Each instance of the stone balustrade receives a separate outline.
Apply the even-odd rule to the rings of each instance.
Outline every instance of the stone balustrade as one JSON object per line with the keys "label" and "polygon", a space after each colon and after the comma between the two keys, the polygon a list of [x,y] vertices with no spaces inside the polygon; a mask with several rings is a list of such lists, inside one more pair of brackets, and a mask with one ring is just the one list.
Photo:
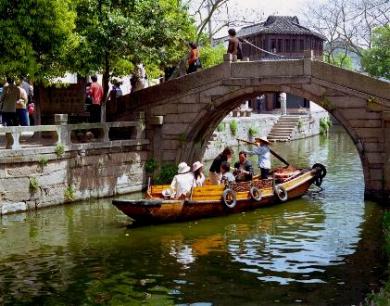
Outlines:
{"label": "stone balustrade", "polygon": [[40,147],[55,146],[60,144],[69,149],[77,149],[94,147],[107,144],[111,145],[116,142],[125,142],[126,145],[141,145],[149,143],[144,139],[145,135],[145,119],[143,113],[139,113],[135,121],[129,121],[96,123],[66,124],[31,126],[22,126],[0,127],[0,138],[5,136],[5,151],[13,151]]}

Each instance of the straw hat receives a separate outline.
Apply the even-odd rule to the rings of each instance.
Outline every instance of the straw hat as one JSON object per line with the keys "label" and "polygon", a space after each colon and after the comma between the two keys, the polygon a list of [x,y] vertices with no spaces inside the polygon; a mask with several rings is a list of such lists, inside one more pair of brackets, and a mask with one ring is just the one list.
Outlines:
{"label": "straw hat", "polygon": [[271,144],[270,143],[267,138],[268,137],[265,136],[261,137],[255,138],[255,141],[259,141],[267,144]]}
{"label": "straw hat", "polygon": [[181,174],[189,172],[192,169],[186,164],[188,163],[183,162],[179,164],[178,167],[178,174]]}
{"label": "straw hat", "polygon": [[194,172],[198,170],[199,169],[204,166],[200,161],[197,161],[193,163],[192,167],[192,171]]}

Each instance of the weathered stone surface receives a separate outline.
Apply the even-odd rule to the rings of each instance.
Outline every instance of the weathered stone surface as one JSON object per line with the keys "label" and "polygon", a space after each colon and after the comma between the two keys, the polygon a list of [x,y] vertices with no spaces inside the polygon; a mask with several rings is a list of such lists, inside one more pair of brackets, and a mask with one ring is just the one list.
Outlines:
{"label": "weathered stone surface", "polygon": [[354,128],[381,128],[382,126],[382,120],[377,119],[376,121],[375,119],[369,120],[364,120],[360,119],[362,120],[349,120],[349,124]]}
{"label": "weathered stone surface", "polygon": [[342,109],[340,110],[344,117],[348,120],[366,120],[377,119],[381,119],[381,113],[372,112],[368,112],[364,109],[358,108],[354,108],[352,109]]}
{"label": "weathered stone surface", "polygon": [[1,207],[1,214],[3,215],[13,213],[26,211],[27,210],[27,206],[25,202],[16,202],[12,203],[3,203]]}
{"label": "weathered stone surface", "polygon": [[189,113],[183,113],[185,112],[178,114],[169,114],[165,116],[165,122],[166,124],[179,123],[187,123],[187,124],[191,122],[196,118],[198,114],[197,112]]}
{"label": "weathered stone surface", "polygon": [[46,174],[42,175],[37,178],[39,185],[40,186],[42,187],[51,185],[56,184],[61,184],[65,182],[67,177],[68,172],[67,169],[59,169],[56,171],[54,171],[48,174]]}
{"label": "weathered stone surface", "polygon": [[349,108],[347,109],[354,108],[365,108],[367,104],[367,101],[363,99],[355,97],[343,95],[343,96],[330,97],[331,102],[338,108]]}
{"label": "weathered stone surface", "polygon": [[180,145],[180,144],[179,140],[165,140],[162,144],[162,149],[165,150],[176,150]]}
{"label": "weathered stone surface", "polygon": [[379,153],[384,152],[384,147],[383,143],[368,143],[366,142],[364,146],[364,151],[367,152],[377,152]]}
{"label": "weathered stone surface", "polygon": [[178,105],[176,104],[171,104],[167,105],[162,105],[156,106],[151,109],[152,113],[152,115],[160,115],[173,114],[177,114],[178,112]]}
{"label": "weathered stone surface", "polygon": [[176,150],[164,150],[162,156],[163,161],[169,161],[174,162],[176,160],[177,152]]}
{"label": "weathered stone surface", "polygon": [[[117,151],[107,148],[87,150],[83,156],[76,154],[68,154],[67,158],[59,158],[51,160],[46,166],[41,167],[37,166],[37,157],[25,155],[31,162],[24,161],[8,165],[2,163],[3,174],[0,178],[0,204],[11,203],[4,208],[4,213],[10,213],[17,209],[22,210],[40,208],[65,203],[65,190],[72,185],[75,191],[74,200],[81,200],[93,197],[103,197],[115,195],[117,188],[122,194],[127,190],[141,190],[144,182],[144,174],[143,165],[148,155],[146,151],[133,152],[131,148],[118,147]],[[29,189],[30,177],[36,177],[39,187],[37,191],[33,192]],[[126,181],[117,179],[122,176],[128,177]],[[1,213],[3,208],[0,208]]]}
{"label": "weathered stone surface", "polygon": [[370,179],[370,180],[374,180],[378,181],[382,180],[384,176],[384,172],[383,169],[370,169],[369,173]]}
{"label": "weathered stone surface", "polygon": [[383,129],[381,128],[355,128],[355,130],[358,136],[363,138],[370,137],[374,137],[383,138]]}
{"label": "weathered stone surface", "polygon": [[384,185],[382,180],[369,180],[366,184],[366,189],[370,190],[371,192],[376,191],[376,192],[384,190],[383,189]]}
{"label": "weathered stone surface", "polygon": [[178,114],[181,115],[182,113],[186,113],[187,116],[188,114],[189,113],[197,113],[201,110],[203,106],[200,104],[181,104],[179,105],[178,106]]}
{"label": "weathered stone surface", "polygon": [[365,155],[369,163],[370,164],[383,163],[384,161],[384,153],[366,153]]}
{"label": "weathered stone surface", "polygon": [[179,135],[185,133],[188,126],[188,124],[180,123],[182,124],[165,124],[162,129],[162,130],[164,134]]}

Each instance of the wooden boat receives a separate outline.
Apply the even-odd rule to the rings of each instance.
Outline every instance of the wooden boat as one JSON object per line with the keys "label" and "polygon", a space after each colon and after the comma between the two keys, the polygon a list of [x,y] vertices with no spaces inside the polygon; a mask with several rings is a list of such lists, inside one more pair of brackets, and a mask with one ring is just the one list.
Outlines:
{"label": "wooden boat", "polygon": [[206,184],[205,186],[193,188],[191,196],[187,199],[165,199],[161,192],[170,186],[166,185],[149,186],[144,199],[138,200],[112,200],[114,205],[138,224],[151,224],[184,221],[230,214],[242,212],[255,209],[268,205],[288,201],[302,196],[313,183],[319,186],[326,174],[326,170],[324,166],[320,164],[316,164],[310,169],[295,169],[290,166],[274,170],[272,174],[272,178],[263,180],[255,179],[249,182],[242,182],[231,185],[232,186]]}

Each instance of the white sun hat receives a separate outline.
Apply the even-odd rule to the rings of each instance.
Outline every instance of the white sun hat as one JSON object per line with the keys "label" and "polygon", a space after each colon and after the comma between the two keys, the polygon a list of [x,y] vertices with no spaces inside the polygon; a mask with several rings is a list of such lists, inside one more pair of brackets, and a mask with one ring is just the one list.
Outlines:
{"label": "white sun hat", "polygon": [[266,136],[262,136],[262,137],[255,138],[256,141],[261,141],[265,143],[270,144],[270,143],[267,138]]}
{"label": "white sun hat", "polygon": [[189,172],[192,169],[186,164],[188,163],[183,162],[179,164],[178,167],[178,174],[181,174]]}
{"label": "white sun hat", "polygon": [[164,198],[170,198],[173,194],[173,193],[171,189],[166,189],[162,191],[162,194]]}
{"label": "white sun hat", "polygon": [[193,163],[192,167],[192,171],[194,172],[198,170],[199,169],[204,166],[200,161],[197,161]]}

